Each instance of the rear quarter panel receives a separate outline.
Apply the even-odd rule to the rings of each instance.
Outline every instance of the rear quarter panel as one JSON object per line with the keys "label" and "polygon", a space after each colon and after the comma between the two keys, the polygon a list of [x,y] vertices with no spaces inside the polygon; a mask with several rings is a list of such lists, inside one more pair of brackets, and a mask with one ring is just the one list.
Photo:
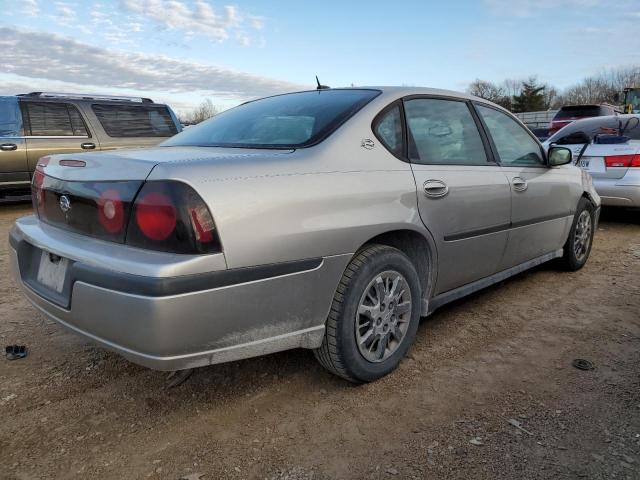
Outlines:
{"label": "rear quarter panel", "polygon": [[[189,183],[201,194],[210,207],[220,235],[228,267],[234,268],[355,252],[359,247],[378,234],[397,229],[411,229],[427,235],[417,210],[415,182],[409,165],[395,158],[375,139],[371,130],[371,119],[379,110],[375,105],[351,120],[321,144],[287,154],[273,155],[267,151],[264,159],[253,157],[230,159],[213,165],[206,160],[189,162],[162,162],[150,173],[149,180],[171,178]],[[361,147],[362,139],[374,139],[375,147],[370,150]]]}

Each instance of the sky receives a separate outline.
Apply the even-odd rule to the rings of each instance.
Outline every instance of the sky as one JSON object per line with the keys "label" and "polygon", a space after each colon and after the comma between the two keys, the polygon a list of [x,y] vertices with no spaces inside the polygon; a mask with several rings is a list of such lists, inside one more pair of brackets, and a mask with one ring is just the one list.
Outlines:
{"label": "sky", "polygon": [[222,0],[0,0],[0,96],[39,90],[143,96],[169,104],[180,113],[189,110],[207,98],[223,109],[265,95],[313,87],[318,74],[322,83],[332,86],[397,85],[426,86],[462,91],[476,78],[493,81],[537,75],[538,79],[562,89],[609,68],[640,64],[640,0],[522,0],[376,1],[238,0],[233,3]]}

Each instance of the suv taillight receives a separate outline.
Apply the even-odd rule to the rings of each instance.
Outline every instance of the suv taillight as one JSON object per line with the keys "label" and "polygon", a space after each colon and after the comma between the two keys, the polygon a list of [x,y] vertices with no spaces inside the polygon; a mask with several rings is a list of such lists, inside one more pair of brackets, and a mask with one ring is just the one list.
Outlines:
{"label": "suv taillight", "polygon": [[199,254],[221,252],[221,246],[212,216],[203,200],[191,187],[181,182],[169,181],[149,181],[144,184],[135,199],[126,237],[126,244],[141,248],[184,254]]}
{"label": "suv taillight", "polygon": [[633,154],[631,155],[625,155],[605,156],[605,164],[607,168],[612,167],[636,168],[640,168],[640,154]]}

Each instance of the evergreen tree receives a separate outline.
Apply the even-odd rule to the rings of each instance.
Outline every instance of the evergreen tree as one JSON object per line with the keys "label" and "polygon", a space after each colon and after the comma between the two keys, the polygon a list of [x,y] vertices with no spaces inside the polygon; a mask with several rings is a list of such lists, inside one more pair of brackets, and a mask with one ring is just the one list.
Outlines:
{"label": "evergreen tree", "polygon": [[513,111],[517,113],[523,112],[540,111],[546,109],[545,89],[545,85],[538,85],[536,77],[532,77],[527,81],[523,81],[520,94],[513,96]]}

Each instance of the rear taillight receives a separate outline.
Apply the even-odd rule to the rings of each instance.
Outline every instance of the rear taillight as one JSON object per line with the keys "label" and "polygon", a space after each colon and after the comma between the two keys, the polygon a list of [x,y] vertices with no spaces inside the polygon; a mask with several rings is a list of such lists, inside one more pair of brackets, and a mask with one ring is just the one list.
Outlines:
{"label": "rear taillight", "polygon": [[32,181],[32,201],[34,209],[39,214],[39,209],[44,203],[44,192],[43,188],[45,176],[44,172],[44,168],[49,164],[50,158],[49,156],[44,156],[38,160],[34,173]]}
{"label": "rear taillight", "polygon": [[137,225],[144,236],[153,241],[163,241],[167,239],[175,229],[177,224],[177,220],[176,207],[172,204],[172,199],[163,193],[153,191],[142,195],[136,203],[136,209],[135,218]]}
{"label": "rear taillight", "polygon": [[132,217],[127,231],[126,244],[141,248],[186,254],[196,254],[220,252],[221,247],[212,216],[203,200],[191,187],[181,182],[167,181],[151,181],[144,184],[134,201]]}
{"label": "rear taillight", "polygon": [[640,168],[640,155],[636,154],[634,155],[626,155],[604,156],[606,168],[612,167],[635,168]]}
{"label": "rear taillight", "polygon": [[117,190],[111,188],[102,192],[97,201],[98,211],[98,218],[100,223],[107,232],[111,234],[116,234],[124,230],[125,223],[124,204],[120,194]]}

